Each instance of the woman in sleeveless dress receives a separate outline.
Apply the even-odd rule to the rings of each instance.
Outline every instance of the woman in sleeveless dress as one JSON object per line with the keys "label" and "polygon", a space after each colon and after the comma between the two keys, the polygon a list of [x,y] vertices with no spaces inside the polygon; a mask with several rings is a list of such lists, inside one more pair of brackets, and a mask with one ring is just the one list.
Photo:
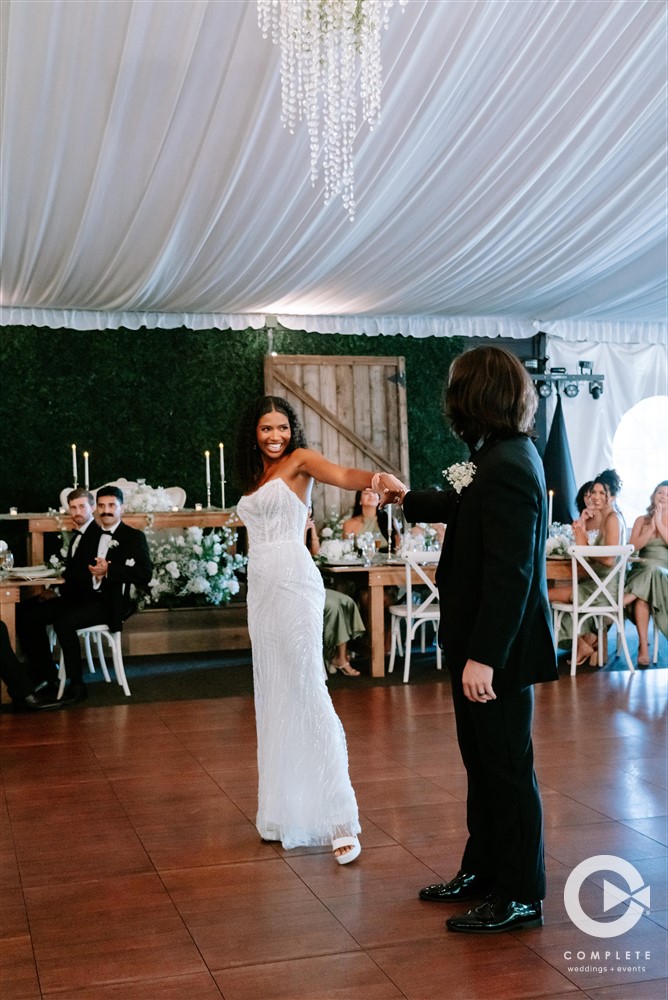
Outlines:
{"label": "woman in sleeveless dress", "polygon": [[640,668],[649,666],[649,624],[650,614],[654,619],[655,624],[664,635],[668,635],[668,481],[661,481],[653,491],[646,514],[637,518],[633,526],[630,541],[638,552],[638,559],[633,563],[626,582],[626,603],[630,605],[629,612],[635,623],[638,633],[639,643],[637,664]]}
{"label": "woman in sleeveless dress", "polygon": [[248,532],[248,624],[252,647],[259,775],[257,829],[263,839],[280,841],[284,848],[331,844],[338,864],[350,863],[360,854],[358,808],[349,776],[345,734],[326,687],[322,656],[324,589],[322,579],[303,541],[313,479],[353,491],[373,484],[388,504],[401,495],[404,487],[394,476],[338,466],[306,447],[305,434],[291,405],[279,397],[268,396],[256,401],[241,429],[238,444],[238,470],[244,493],[236,509]]}
{"label": "woman in sleeveless dress", "polygon": [[[608,546],[623,544],[625,536],[622,517],[613,504],[608,485],[597,476],[590,487],[587,497],[587,502],[578,518],[572,525],[575,545]],[[582,624],[581,633],[578,637],[576,662],[578,666],[592,658],[597,648],[596,626],[592,618],[586,618]],[[559,648],[567,648],[571,646],[572,638],[572,617],[564,614],[556,641]],[[548,599],[553,602],[570,602],[572,598],[572,585],[559,585],[548,588]],[[578,584],[581,601],[592,595],[596,585],[592,580],[587,579]],[[600,563],[612,564],[613,560],[609,558],[601,558]]]}

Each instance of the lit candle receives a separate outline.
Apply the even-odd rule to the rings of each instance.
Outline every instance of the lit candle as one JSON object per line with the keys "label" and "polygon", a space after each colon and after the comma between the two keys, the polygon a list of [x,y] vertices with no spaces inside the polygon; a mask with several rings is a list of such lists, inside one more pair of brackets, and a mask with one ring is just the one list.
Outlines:
{"label": "lit candle", "polygon": [[548,496],[548,526],[552,524],[553,510],[553,503],[554,491],[549,489]]}
{"label": "lit candle", "polygon": [[72,466],[74,486],[76,488],[78,484],[78,474],[77,457],[77,453],[76,444],[71,444],[72,454]]}
{"label": "lit candle", "polygon": [[204,454],[205,455],[206,483],[207,489],[209,489],[211,484],[210,461],[210,453],[207,449]]}
{"label": "lit candle", "polygon": [[225,508],[225,478],[224,455],[224,446],[221,441],[219,444],[220,472],[221,484],[221,505],[224,510]]}
{"label": "lit candle", "polygon": [[9,512],[10,516],[17,516],[18,514],[18,508],[13,506],[9,508]]}
{"label": "lit candle", "polygon": [[86,451],[84,451],[84,485],[86,490],[90,489],[89,488],[89,453]]}

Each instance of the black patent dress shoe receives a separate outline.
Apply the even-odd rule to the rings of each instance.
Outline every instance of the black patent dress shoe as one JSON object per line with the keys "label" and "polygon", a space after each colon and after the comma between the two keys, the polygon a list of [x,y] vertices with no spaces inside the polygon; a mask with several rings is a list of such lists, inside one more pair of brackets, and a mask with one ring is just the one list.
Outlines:
{"label": "black patent dress shoe", "polygon": [[447,929],[455,932],[492,934],[516,929],[536,927],[543,924],[542,902],[522,903],[505,899],[494,894],[490,896],[479,906],[463,914],[455,915],[445,921]]}
{"label": "black patent dress shoe", "polygon": [[33,693],[21,699],[13,699],[13,711],[20,712],[47,711],[62,708],[62,703],[56,699],[52,701],[44,698],[37,694]]}
{"label": "black patent dress shoe", "polygon": [[66,706],[77,704],[87,699],[87,690],[85,684],[81,683],[75,683],[67,686],[62,696],[61,703]]}
{"label": "black patent dress shoe", "polygon": [[424,900],[450,903],[478,899],[484,899],[491,891],[493,887],[491,881],[487,878],[460,870],[454,878],[448,882],[428,886],[420,890],[419,898]]}

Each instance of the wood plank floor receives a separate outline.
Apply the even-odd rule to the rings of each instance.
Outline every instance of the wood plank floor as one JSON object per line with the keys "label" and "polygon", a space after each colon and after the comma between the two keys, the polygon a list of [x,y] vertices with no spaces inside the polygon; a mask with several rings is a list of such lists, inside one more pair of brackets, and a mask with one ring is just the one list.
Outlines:
{"label": "wood plank floor", "polygon": [[[332,690],[348,737],[351,771],[362,814],[363,856],[352,866],[336,866],[328,850],[287,851],[260,841],[252,823],[257,798],[253,701],[248,695],[199,700],[80,707],[39,716],[2,715],[2,880],[0,997],[4,1000],[279,1000],[519,1000],[538,997],[547,1000],[666,1000],[666,713],[668,672],[662,668],[635,673],[586,670],[537,689],[535,736],[538,772],[544,799],[549,887],[542,929],[478,938],[445,932],[444,919],[453,908],[417,900],[420,886],[455,874],[464,841],[464,777],[457,748],[447,682]],[[597,854],[616,855],[632,863],[651,887],[651,907],[633,928],[616,938],[591,938],[572,924],[562,901],[565,881],[578,862]],[[585,882],[580,897],[585,911],[597,919],[603,910],[603,873]],[[614,918],[627,910],[623,902],[608,912]]]}

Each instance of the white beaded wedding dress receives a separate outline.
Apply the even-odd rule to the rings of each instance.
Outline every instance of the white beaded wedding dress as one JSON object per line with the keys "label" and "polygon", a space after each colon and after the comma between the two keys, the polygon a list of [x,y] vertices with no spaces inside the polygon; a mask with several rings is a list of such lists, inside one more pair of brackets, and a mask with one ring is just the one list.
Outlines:
{"label": "white beaded wedding dress", "polygon": [[360,831],[357,803],[348,773],[348,758],[344,731],[328,693],[323,662],[323,625],[324,585],[304,542],[307,508],[282,479],[276,477],[239,501],[238,511],[249,535],[248,585],[248,622],[252,648],[259,773],[257,828],[263,839],[280,841],[284,848],[330,844],[335,838],[357,835]]}

